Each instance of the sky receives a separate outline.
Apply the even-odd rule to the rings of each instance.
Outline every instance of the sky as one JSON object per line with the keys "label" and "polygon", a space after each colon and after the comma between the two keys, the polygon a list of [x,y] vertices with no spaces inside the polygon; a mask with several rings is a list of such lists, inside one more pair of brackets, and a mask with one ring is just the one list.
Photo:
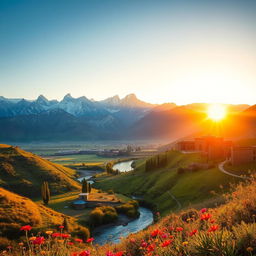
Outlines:
{"label": "sky", "polygon": [[185,104],[195,102],[256,104],[256,1],[217,0],[213,1],[201,0],[66,0],[0,0],[0,95],[11,98],[20,98],[35,99],[40,93],[50,99],[62,99],[65,94],[70,93],[75,97],[83,96],[100,100],[117,94],[121,97],[133,92],[142,100],[153,103],[174,102],[178,104]]}

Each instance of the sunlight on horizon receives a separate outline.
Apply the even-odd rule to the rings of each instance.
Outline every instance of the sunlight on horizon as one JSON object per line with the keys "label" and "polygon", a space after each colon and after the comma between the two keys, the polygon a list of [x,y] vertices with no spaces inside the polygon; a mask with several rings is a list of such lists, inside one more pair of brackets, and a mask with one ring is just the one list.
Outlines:
{"label": "sunlight on horizon", "polygon": [[213,104],[209,105],[209,106],[207,110],[207,114],[209,118],[210,119],[216,122],[218,122],[222,120],[226,117],[227,113],[227,110],[225,106],[221,104]]}

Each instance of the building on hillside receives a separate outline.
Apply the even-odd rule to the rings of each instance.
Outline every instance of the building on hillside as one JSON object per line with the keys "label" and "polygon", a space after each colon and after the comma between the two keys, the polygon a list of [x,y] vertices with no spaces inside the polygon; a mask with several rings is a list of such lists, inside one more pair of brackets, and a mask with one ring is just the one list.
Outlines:
{"label": "building on hillside", "polygon": [[240,147],[236,146],[238,147],[232,147],[231,152],[231,161],[232,165],[237,165],[242,164],[253,163],[253,161],[256,165],[256,146]]}
{"label": "building on hillside", "polygon": [[194,139],[194,141],[181,141],[176,144],[176,149],[182,151],[191,151],[200,152],[209,160],[225,159],[230,157],[231,153],[231,148],[233,144],[232,141],[226,141],[221,137],[210,136],[207,136],[203,137],[199,137]]}
{"label": "building on hillside", "polygon": [[177,142],[177,143],[175,148],[180,151],[195,151],[195,142],[193,141],[181,141]]}

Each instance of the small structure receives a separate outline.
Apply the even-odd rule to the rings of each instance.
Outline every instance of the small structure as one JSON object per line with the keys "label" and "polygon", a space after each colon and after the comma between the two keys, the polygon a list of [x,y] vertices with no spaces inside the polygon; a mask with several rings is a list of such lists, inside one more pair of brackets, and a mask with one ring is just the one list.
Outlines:
{"label": "small structure", "polygon": [[73,202],[73,207],[78,210],[83,209],[86,207],[87,203],[86,201],[79,199]]}
{"label": "small structure", "polygon": [[232,165],[237,165],[241,164],[254,163],[256,164],[256,146],[250,146],[246,147],[232,147],[231,152],[231,161]]}
{"label": "small structure", "polygon": [[79,196],[80,201],[81,200],[88,201],[89,193],[80,193]]}

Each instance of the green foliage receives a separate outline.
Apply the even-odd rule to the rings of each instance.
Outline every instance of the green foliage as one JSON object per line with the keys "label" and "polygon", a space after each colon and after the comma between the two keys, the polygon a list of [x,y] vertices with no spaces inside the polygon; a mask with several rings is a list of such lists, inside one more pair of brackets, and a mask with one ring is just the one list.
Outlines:
{"label": "green foliage", "polygon": [[50,199],[50,191],[49,187],[48,182],[43,182],[42,186],[41,187],[41,191],[42,199],[45,205],[48,205],[48,203]]}
{"label": "green foliage", "polygon": [[95,226],[98,226],[104,224],[110,223],[115,221],[118,217],[116,209],[110,206],[101,206],[103,207],[98,207],[91,211],[90,216],[90,223]]}
{"label": "green foliage", "polygon": [[135,218],[139,217],[139,215],[138,206],[139,206],[137,201],[133,200],[134,201],[130,201],[124,204],[122,204],[116,207],[117,212],[120,213],[124,214],[131,218]]}

